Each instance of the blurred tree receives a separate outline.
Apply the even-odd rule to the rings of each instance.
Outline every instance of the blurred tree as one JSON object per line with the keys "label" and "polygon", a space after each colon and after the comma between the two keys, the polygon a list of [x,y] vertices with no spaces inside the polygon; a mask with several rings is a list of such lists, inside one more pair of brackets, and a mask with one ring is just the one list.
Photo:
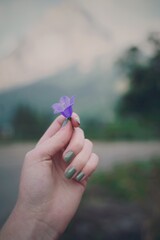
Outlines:
{"label": "blurred tree", "polygon": [[121,67],[126,73],[130,82],[130,86],[128,91],[122,98],[119,105],[119,112],[122,116],[129,117],[133,117],[141,121],[146,124],[154,126],[155,128],[159,128],[160,118],[160,38],[158,34],[152,34],[149,38],[150,43],[154,48],[153,54],[144,61],[144,57],[140,50],[136,46],[129,49],[124,57],[120,62]]}
{"label": "blurred tree", "polygon": [[38,139],[43,133],[49,124],[51,119],[50,117],[45,114],[40,114],[29,106],[25,105],[21,105],[19,106],[18,106],[13,117],[12,123],[14,131],[15,131],[15,138],[18,139]]}

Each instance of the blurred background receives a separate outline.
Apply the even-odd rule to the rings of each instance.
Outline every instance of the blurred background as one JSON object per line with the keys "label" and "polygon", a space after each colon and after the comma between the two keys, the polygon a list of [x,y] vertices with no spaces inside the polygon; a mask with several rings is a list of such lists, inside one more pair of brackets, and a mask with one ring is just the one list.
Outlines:
{"label": "blurred background", "polygon": [[118,2],[114,0],[94,0],[90,1],[82,0],[0,0],[0,228],[4,223],[16,202],[20,173],[25,153],[33,147],[38,139],[54,119],[51,105],[59,100],[62,95],[76,96],[76,103],[73,109],[81,116],[81,126],[84,130],[87,138],[94,140],[95,152],[100,156],[100,163],[98,169],[91,179],[83,200],[75,217],[62,238],[64,240],[72,239],[81,240],[105,240],[160,240],[160,234],[160,0],[122,0]]}

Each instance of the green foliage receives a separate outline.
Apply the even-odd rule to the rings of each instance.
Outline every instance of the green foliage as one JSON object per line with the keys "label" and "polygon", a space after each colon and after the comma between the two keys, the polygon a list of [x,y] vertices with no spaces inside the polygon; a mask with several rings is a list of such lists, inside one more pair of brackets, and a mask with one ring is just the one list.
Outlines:
{"label": "green foliage", "polygon": [[[154,52],[152,56],[148,58],[145,58],[144,62],[144,57],[138,48],[131,48],[129,49],[121,62],[121,66],[126,73],[129,79],[130,87],[127,93],[123,96],[119,105],[119,111],[122,116],[129,117],[127,116],[140,120],[145,124],[149,126],[156,126],[159,132],[160,112],[160,39],[158,35],[155,35],[152,43],[154,46]],[[156,39],[156,44],[155,42]]]}
{"label": "green foliage", "polygon": [[[109,201],[114,202],[114,201],[119,202],[123,204],[136,204],[145,214],[144,223],[142,219],[142,222],[143,230],[147,239],[153,239],[158,240],[160,235],[159,225],[160,221],[160,158],[159,158],[148,161],[139,162],[141,161],[126,163],[122,163],[113,167],[112,169],[108,171],[98,172],[94,174],[90,180],[89,185],[88,191],[92,193],[94,189],[94,196],[98,197],[97,201],[102,202],[100,203]],[[86,198],[88,197],[91,202],[89,193]]]}
{"label": "green foliage", "polygon": [[150,195],[152,191],[156,188],[158,191],[154,193],[156,197],[158,192],[160,193],[160,159],[153,159],[155,160],[140,162],[142,161],[132,162],[132,163],[116,165],[111,171],[107,172],[99,172],[95,174],[92,178],[90,182],[91,186],[95,184],[103,188],[107,195],[111,196],[115,198],[131,201],[142,201],[140,202],[147,201],[153,196]]}
{"label": "green foliage", "polygon": [[146,126],[142,124],[142,122],[137,120],[133,118],[119,119],[117,117],[116,121],[111,123],[107,124],[106,131],[106,139],[108,140],[112,139],[113,140],[145,140],[154,139],[158,138],[156,130],[156,128],[152,127],[146,127]]}
{"label": "green foliage", "polygon": [[89,118],[81,121],[82,123],[82,128],[84,129],[86,137],[93,139],[106,139],[106,123],[102,122],[102,120],[97,117],[98,118]]}
{"label": "green foliage", "polygon": [[12,124],[14,130],[15,136],[14,134],[15,139],[18,139],[23,140],[21,139],[28,140],[34,139],[36,140],[40,137],[48,126],[51,120],[50,116],[49,116],[46,114],[41,114],[34,109],[26,105],[21,105],[19,106],[18,106],[13,117]]}
{"label": "green foliage", "polygon": [[101,197],[105,202],[108,197],[109,198],[123,202],[137,203],[146,214],[146,219],[147,225],[145,226],[146,236],[148,233],[151,239],[159,240],[160,234],[159,235],[160,212],[160,159],[154,159],[149,161],[142,161],[116,165],[113,169],[107,172],[98,172],[91,178],[90,183],[89,189],[92,193],[92,188],[94,189],[94,193],[98,192],[100,188],[105,194],[105,198],[104,195],[97,195]]}
{"label": "green foliage", "polygon": [[86,137],[93,139],[98,139],[111,141],[126,140],[132,141],[133,140],[143,140],[158,139],[159,137],[156,127],[152,126],[153,127],[146,127],[142,122],[130,117],[123,119],[124,118],[120,118],[116,117],[118,118],[112,122],[105,123],[100,120],[93,119],[89,119],[83,123],[82,127],[85,131]]}

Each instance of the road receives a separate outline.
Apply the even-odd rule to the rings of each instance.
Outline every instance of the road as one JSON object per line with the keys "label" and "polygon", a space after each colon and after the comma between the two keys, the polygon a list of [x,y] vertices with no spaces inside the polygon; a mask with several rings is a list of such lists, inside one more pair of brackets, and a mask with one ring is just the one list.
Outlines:
{"label": "road", "polygon": [[152,158],[160,157],[160,142],[149,141],[147,142],[117,142],[113,143],[99,142],[95,142],[94,147],[95,152],[99,155],[100,160],[98,168],[100,170],[107,170],[111,168],[115,165],[124,162],[129,162],[137,160],[138,161],[139,160],[143,161],[148,160]]}

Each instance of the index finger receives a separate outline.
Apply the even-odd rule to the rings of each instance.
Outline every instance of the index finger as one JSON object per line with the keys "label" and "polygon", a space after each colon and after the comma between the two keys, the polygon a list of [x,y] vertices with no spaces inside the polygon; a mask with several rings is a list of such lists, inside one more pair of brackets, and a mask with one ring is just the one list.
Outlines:
{"label": "index finger", "polygon": [[[61,127],[62,127],[63,123],[66,119],[64,116],[61,115],[57,117],[52,123],[40,139],[37,144],[38,145],[39,145],[45,141],[50,138],[58,132]],[[71,122],[73,127],[78,127],[80,124],[79,116],[75,113],[73,113],[71,118]]]}

